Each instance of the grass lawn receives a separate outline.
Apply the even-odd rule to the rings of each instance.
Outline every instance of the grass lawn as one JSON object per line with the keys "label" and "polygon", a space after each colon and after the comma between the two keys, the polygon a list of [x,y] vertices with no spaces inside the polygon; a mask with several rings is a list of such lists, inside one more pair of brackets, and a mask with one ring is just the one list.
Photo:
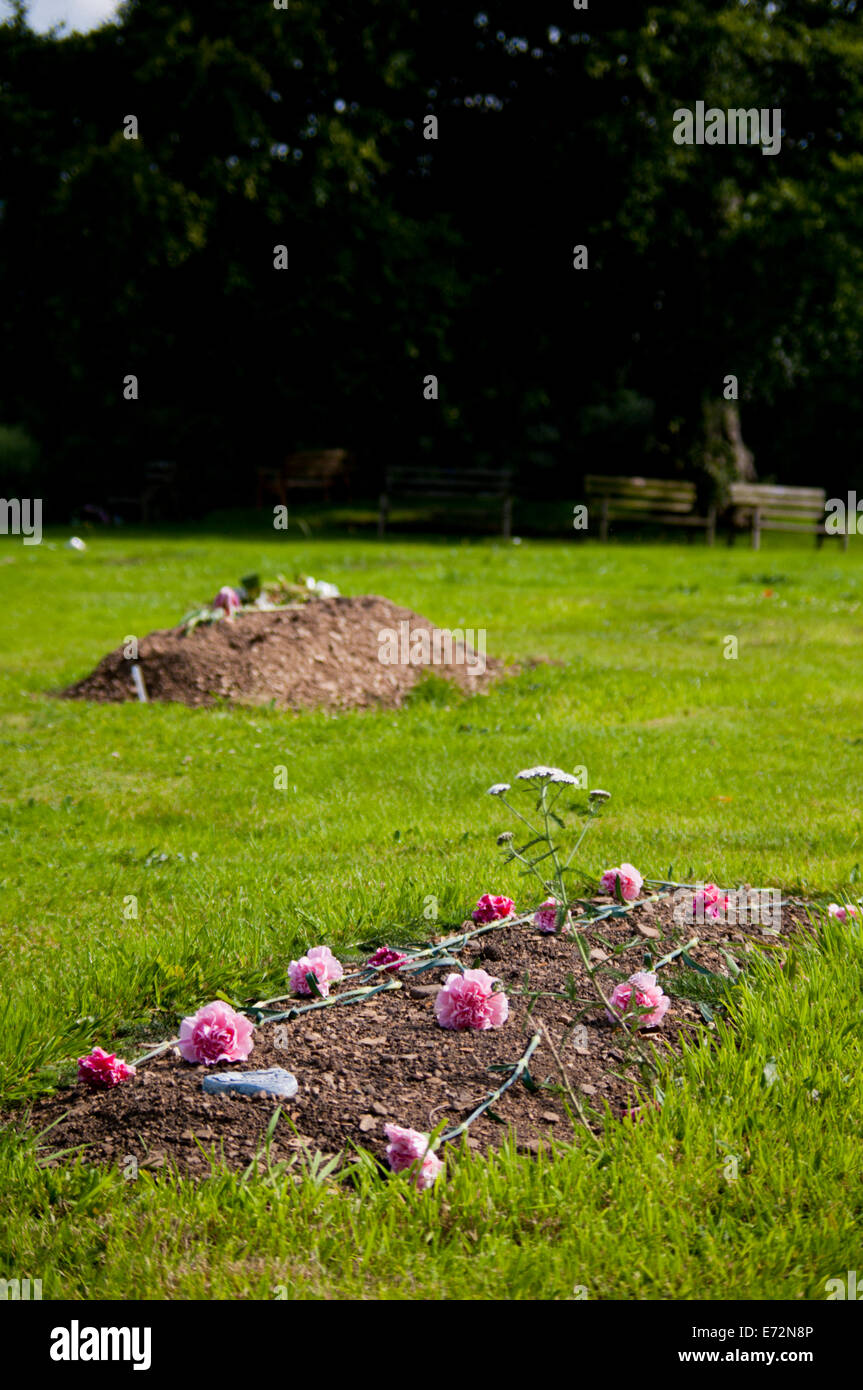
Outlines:
{"label": "grass lawn", "polygon": [[[66,551],[55,533],[36,548],[0,539],[0,938],[5,982],[0,1040],[0,1104],[43,1089],[89,1043],[114,1040],[125,1057],[219,991],[236,998],[283,992],[287,960],[318,941],[338,947],[374,931],[397,942],[415,935],[433,898],[440,927],[459,923],[483,890],[524,896],[515,868],[502,871],[494,836],[510,824],[485,789],[536,762],[588,769],[589,783],[613,794],[583,853],[587,876],[628,859],[647,876],[783,887],[822,901],[860,893],[863,737],[863,551],[766,537],[761,553],[694,544],[376,540],[282,533],[217,535],[201,531],[95,534],[84,555]],[[512,1298],[823,1298],[825,1281],[860,1265],[863,940],[858,930],[825,923],[818,948],[802,944],[783,971],[766,959],[739,990],[723,1047],[691,1049],[664,1077],[665,1105],[640,1126],[611,1125],[601,1145],[563,1145],[552,1163],[504,1151],[491,1161],[452,1155],[446,1181],[421,1196],[378,1178],[360,1157],[347,1186],[319,1171],[177,1182],[73,1166],[61,1171],[40,1167],[32,1146],[7,1134],[0,1143],[1,1276],[42,1278],[44,1298],[282,1297]],[[521,673],[469,701],[431,683],[401,712],[288,714],[270,709],[98,706],[52,700],[46,693],[83,675],[124,638],[171,625],[220,587],[253,570],[330,579],[346,594],[379,593],[446,626],[486,629],[488,654],[520,663]],[[288,766],[288,789],[274,788],[275,767]]]}

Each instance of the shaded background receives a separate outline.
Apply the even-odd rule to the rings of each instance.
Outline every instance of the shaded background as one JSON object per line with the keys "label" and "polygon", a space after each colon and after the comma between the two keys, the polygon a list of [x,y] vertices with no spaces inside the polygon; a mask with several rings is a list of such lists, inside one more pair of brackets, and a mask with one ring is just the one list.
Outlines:
{"label": "shaded background", "polygon": [[[254,503],[256,469],[301,448],[344,447],[354,455],[353,494],[372,498],[388,463],[478,464],[516,469],[523,497],[574,499],[586,471],[696,477],[719,489],[743,465],[739,426],[760,479],[826,486],[832,495],[861,482],[863,278],[863,26],[854,0],[681,0],[676,5],[543,3],[469,5],[426,0],[272,6],[224,0],[129,1],[114,22],[84,36],[34,34],[20,6],[0,28],[0,311],[5,349],[0,389],[0,493],[45,497],[46,522],[139,487],[153,458],[177,461],[180,515]],[[700,100],[717,107],[782,107],[784,138],[776,158],[752,148],[675,146],[672,112]],[[728,373],[740,379],[740,414],[721,399]],[[574,245],[588,246],[589,270],[573,269]],[[438,376],[440,400],[424,400],[423,378]],[[274,270],[274,246],[288,246],[289,269]],[[126,375],[138,377],[139,400],[123,399]],[[137,116],[139,139],[123,138],[124,116]],[[438,140],[422,138],[427,114],[438,117]]]}

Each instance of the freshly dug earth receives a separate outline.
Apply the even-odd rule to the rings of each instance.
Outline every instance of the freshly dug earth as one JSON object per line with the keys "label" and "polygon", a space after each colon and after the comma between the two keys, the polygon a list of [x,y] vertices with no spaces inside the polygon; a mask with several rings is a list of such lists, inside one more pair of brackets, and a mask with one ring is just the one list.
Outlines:
{"label": "freshly dug earth", "polygon": [[[354,1141],[384,1159],[387,1122],[429,1132],[444,1119],[449,1127],[465,1119],[508,1075],[494,1066],[517,1063],[541,1021],[547,1031],[529,1064],[536,1091],[518,1081],[491,1107],[501,1124],[486,1113],[468,1128],[468,1144],[484,1152],[512,1131],[520,1148],[535,1153],[550,1136],[561,1142],[572,1137],[563,1078],[593,1126],[599,1124],[606,1101],[617,1118],[639,1106],[644,1116],[650,1099],[641,1088],[625,1031],[608,1020],[602,1005],[590,1007],[577,1023],[581,1004],[592,999],[576,946],[565,936],[542,935],[529,925],[501,926],[468,942],[458,954],[465,967],[480,966],[503,981],[511,1007],[504,1026],[484,1032],[452,1032],[437,1025],[433,997],[452,967],[430,970],[362,1003],[320,1008],[288,1022],[263,1024],[256,1030],[254,1050],[246,1063],[220,1064],[211,1070],[250,1070],[281,1065],[298,1077],[299,1094],[284,1105],[271,1144],[271,1159],[286,1159],[299,1151],[337,1153]],[[135,1079],[108,1091],[65,1090],[35,1102],[28,1122],[39,1131],[54,1123],[43,1141],[47,1152],[82,1145],[86,1161],[125,1165],[131,1157],[149,1170],[173,1166],[191,1175],[206,1175],[211,1155],[236,1169],[255,1160],[277,1102],[272,1098],[206,1095],[201,1088],[206,1068],[185,1063],[174,1051],[139,1067]],[[744,968],[755,943],[784,954],[789,935],[805,924],[803,906],[785,904],[780,934],[768,934],[760,926],[675,925],[667,897],[587,928],[590,949],[607,953],[631,942],[604,975],[603,990],[645,965],[645,950],[655,959],[699,936],[689,957],[716,974],[729,974],[722,947]],[[661,1028],[641,1033],[650,1046],[679,1051],[681,1037],[711,1026],[689,997],[705,979],[678,960],[660,969],[658,978],[673,1001]],[[562,995],[571,976],[578,1001],[544,994]],[[334,987],[334,996],[365,981],[351,979]]]}
{"label": "freshly dug earth", "polygon": [[[401,633],[400,624],[407,623],[410,633],[429,632],[429,656],[435,657],[433,634],[438,631],[430,621],[379,596],[365,596],[315,600],[282,610],[245,613],[192,629],[186,636],[180,627],[153,632],[138,644],[138,662],[149,699],[203,706],[227,700],[250,704],[272,703],[289,708],[324,706],[356,708],[376,706],[399,707],[426,669],[472,693],[484,687],[502,667],[495,659],[478,660],[471,649],[438,645],[439,661],[385,664],[380,659],[382,629]],[[129,661],[121,646],[104,658],[90,675],[59,693],[66,697],[105,703],[136,699]],[[420,657],[419,641],[413,651]]]}

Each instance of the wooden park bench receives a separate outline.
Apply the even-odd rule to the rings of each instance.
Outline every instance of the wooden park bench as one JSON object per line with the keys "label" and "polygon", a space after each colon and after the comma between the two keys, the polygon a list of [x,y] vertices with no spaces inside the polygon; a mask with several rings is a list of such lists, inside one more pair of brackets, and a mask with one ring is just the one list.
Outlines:
{"label": "wooden park bench", "polygon": [[590,516],[595,505],[599,505],[599,536],[602,541],[608,540],[609,522],[636,522],[689,528],[690,536],[695,529],[704,529],[708,545],[714,544],[716,528],[716,509],[711,507],[704,516],[696,511],[696,488],[694,482],[635,477],[618,477],[590,475],[585,478],[585,488]]}
{"label": "wooden park bench", "polygon": [[393,498],[404,500],[417,498],[429,501],[467,501],[491,503],[500,508],[501,530],[504,540],[511,537],[512,515],[512,472],[487,468],[437,467],[430,465],[393,465],[387,471],[383,491],[380,497],[378,535],[384,536]]}
{"label": "wooden park bench", "polygon": [[312,492],[328,502],[336,486],[345,480],[347,469],[348,451],[344,449],[299,451],[288,456],[280,466],[275,468],[262,467],[257,470],[257,508],[263,507],[265,491],[275,495],[284,506],[288,506],[288,495],[293,492]]}
{"label": "wooden park bench", "polygon": [[[730,526],[728,543],[733,544],[737,530],[750,530],[752,549],[759,549],[762,530],[816,535],[818,547],[829,533],[825,530],[826,491],[819,488],[798,488],[749,483],[732,483],[730,490],[730,505],[728,515]],[[847,533],[841,535],[843,549],[847,550],[848,538]]]}

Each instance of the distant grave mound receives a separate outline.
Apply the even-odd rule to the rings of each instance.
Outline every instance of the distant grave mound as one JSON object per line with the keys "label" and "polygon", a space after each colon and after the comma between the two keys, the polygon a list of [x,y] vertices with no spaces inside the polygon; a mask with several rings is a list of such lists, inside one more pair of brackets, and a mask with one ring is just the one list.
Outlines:
{"label": "distant grave mound", "polygon": [[469,694],[483,688],[502,670],[502,662],[484,656],[484,631],[475,650],[476,633],[441,629],[423,617],[378,595],[319,599],[272,611],[249,611],[186,631],[181,627],[155,631],[138,643],[137,663],[131,661],[123,645],[105,656],[89,675],[60,692],[63,697],[105,703],[138,699],[131,668],[137,664],[149,700],[205,706],[225,701],[292,708],[328,706],[340,708],[399,707],[424,674],[431,671]]}

